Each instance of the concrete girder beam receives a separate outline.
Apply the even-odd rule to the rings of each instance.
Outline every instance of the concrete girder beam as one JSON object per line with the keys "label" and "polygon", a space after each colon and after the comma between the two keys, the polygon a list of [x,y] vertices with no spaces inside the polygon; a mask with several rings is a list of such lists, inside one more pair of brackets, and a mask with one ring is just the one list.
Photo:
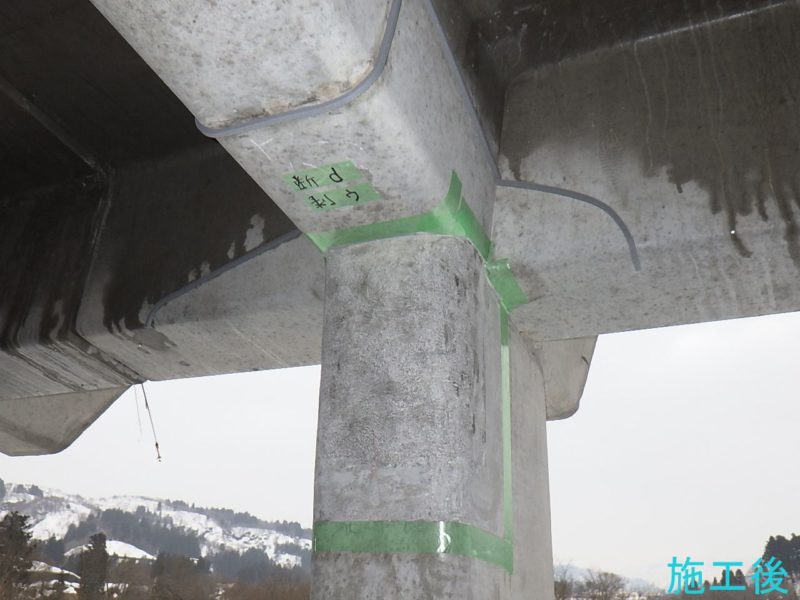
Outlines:
{"label": "concrete girder beam", "polygon": [[[299,64],[301,72],[322,59],[314,55],[322,52],[340,57],[350,71],[365,61],[375,68],[380,44],[389,39],[387,64],[369,91],[343,107],[305,116],[299,120],[261,125],[250,130],[219,137],[223,145],[299,227],[307,232],[328,231],[422,213],[441,201],[453,170],[464,180],[465,197],[485,230],[491,231],[495,189],[490,157],[485,154],[483,135],[472,116],[469,101],[463,95],[432,5],[426,0],[404,0],[394,26],[390,12],[397,2],[365,3],[367,11],[356,16],[353,2],[333,3],[329,17],[337,22],[319,43],[321,15],[300,4],[278,11],[267,5],[199,7],[188,1],[160,8],[147,3],[95,1],[97,7],[169,85],[203,124],[214,126],[247,122],[247,118],[273,114],[331,100],[342,92],[341,78],[309,102],[281,85],[282,73],[270,94],[259,92],[261,83],[274,76],[275,63],[289,70]],[[286,174],[305,168],[333,163],[350,158],[379,193],[379,200],[361,205],[315,212],[285,181]],[[274,37],[258,36],[253,45],[245,46],[238,40],[250,26],[245,23],[262,23],[266,30],[277,27]],[[245,69],[235,66],[221,70],[217,67],[235,51]],[[290,27],[278,27],[275,22],[286,23],[290,15],[314,15]],[[355,28],[362,33],[355,41],[346,32]],[[582,384],[570,400],[576,407]],[[252,57],[272,56],[269,65]],[[579,369],[574,376],[585,381],[585,370]],[[304,42],[296,41],[301,30]]]}
{"label": "concrete girder beam", "polygon": [[[294,237],[292,224],[218,144],[156,160],[133,164],[117,170],[111,178],[110,206],[101,231],[76,322],[76,330],[92,344],[139,372],[143,378],[155,380],[206,375],[318,363],[321,324],[322,262],[319,253],[306,238]],[[201,279],[279,239],[289,240],[198,286]],[[253,318],[262,323],[258,328],[251,327]]]}
{"label": "concrete girder beam", "polygon": [[800,310],[800,233],[798,229],[800,190],[800,110],[800,76],[793,57],[800,56],[797,30],[800,25],[800,4],[777,3],[714,21],[703,20],[680,29],[628,43],[614,45],[535,69],[516,80],[508,91],[500,158],[506,177],[577,190],[608,203],[628,225],[641,255],[642,271],[635,272],[622,234],[607,215],[592,206],[554,195],[501,188],[495,210],[494,251],[508,259],[531,302],[514,313],[526,337],[540,341],[576,338],[612,332]]}
{"label": "concrete girder beam", "polygon": [[525,340],[536,359],[543,379],[546,402],[547,420],[557,420],[570,417],[577,411],[588,376],[597,337],[545,342],[533,342]]}
{"label": "concrete girder beam", "polygon": [[116,400],[128,388],[123,387],[112,389],[80,392],[6,400],[0,400],[0,451],[11,456],[53,454],[64,450]]}
{"label": "concrete girder beam", "polygon": [[3,198],[0,204],[0,290],[0,396],[2,400],[116,388],[130,384],[137,377],[127,367],[88,344],[74,332],[74,323],[81,302],[86,271],[92,254],[94,240],[105,209],[105,185],[93,176],[72,182]]}
{"label": "concrete girder beam", "polygon": [[[94,4],[195,115],[209,126],[245,121],[257,112],[263,116],[335,98],[345,90],[334,80],[311,98],[286,92],[278,97],[260,91],[275,78],[280,83],[287,75],[275,76],[276,64],[292,76],[299,64],[303,73],[319,63],[359,64],[347,80],[351,88],[363,78],[363,65],[378,66],[378,41],[391,41],[386,65],[375,82],[365,93],[343,107],[305,115],[302,120],[258,126],[247,132],[219,136],[222,144],[302,231],[306,232],[331,230],[423,213],[439,202],[447,190],[453,169],[458,171],[468,191],[466,199],[486,230],[491,230],[495,180],[484,153],[482,134],[459,91],[458,77],[449,64],[446,44],[428,0],[381,1],[338,0],[310,8],[304,3],[277,6],[266,3],[237,2],[209,6],[190,1],[167,4],[94,0]],[[316,210],[282,178],[301,169],[335,163],[351,159],[380,196],[375,202],[329,210]],[[274,37],[257,30],[260,23],[266,32],[277,27],[276,23],[291,25],[278,28]],[[395,27],[389,8],[400,6]],[[261,98],[273,98],[265,105],[253,106]]]}

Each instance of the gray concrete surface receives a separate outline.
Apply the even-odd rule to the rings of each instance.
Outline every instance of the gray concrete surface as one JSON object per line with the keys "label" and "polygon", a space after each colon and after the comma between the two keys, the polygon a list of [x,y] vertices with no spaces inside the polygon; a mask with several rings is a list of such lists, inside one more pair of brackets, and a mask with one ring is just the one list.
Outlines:
{"label": "gray concrete surface", "polygon": [[418,235],[334,249],[326,258],[326,292],[316,476],[315,520],[391,519],[402,520],[438,519],[464,521],[501,534],[501,472],[498,315],[494,293],[483,276],[481,260],[469,242],[455,238]]}
{"label": "gray concrete surface", "polygon": [[547,419],[556,420],[570,417],[578,410],[584,387],[586,383],[596,342],[596,337],[544,342],[533,342],[523,337],[527,347],[536,357],[543,380]]}
{"label": "gray concrete surface", "polygon": [[202,122],[211,127],[220,127],[239,119],[270,114],[298,106],[328,99],[351,87],[367,74],[381,38],[389,4],[388,0],[368,1],[334,0],[322,3],[315,0],[294,0],[290,3],[254,3],[248,0],[238,0],[216,3],[200,3],[190,0],[165,3],[107,0],[93,0],[94,4],[163,79],[168,82],[175,93]]}
{"label": "gray concrete surface", "polygon": [[104,210],[105,190],[102,182],[94,178],[83,178],[79,181],[5,198],[0,204],[0,291],[0,399],[24,398],[44,394],[60,394],[117,387],[130,383],[133,375],[129,369],[98,350],[89,348],[85,341],[75,334],[72,326],[83,296],[83,283],[93,245],[93,239]]}
{"label": "gray concrete surface", "polygon": [[[714,6],[665,0],[656,16],[633,0],[600,0],[589,4],[435,0],[480,118],[473,118],[427,0],[404,0],[386,69],[372,88],[347,107],[225,138],[221,143],[246,174],[214,142],[199,143],[187,114],[108,27],[97,38],[126,77],[90,66],[103,53],[86,46],[74,61],[79,76],[54,80],[38,50],[41,43],[66,73],[46,7],[31,1],[0,34],[3,41],[37,30],[42,42],[4,43],[38,57],[20,61],[13,52],[1,59],[6,95],[28,100],[1,106],[2,156],[33,156],[11,176],[0,201],[0,284],[6,292],[0,299],[0,449],[14,453],[54,452],[64,447],[132,381],[307,364],[323,360],[315,513],[316,520],[441,520],[465,522],[501,536],[502,514],[498,329],[496,300],[470,244],[454,237],[412,236],[335,249],[329,254],[324,289],[322,259],[305,238],[297,238],[167,302],[146,327],[152,308],[187,285],[291,230],[324,231],[422,213],[440,202],[455,169],[464,183],[464,197],[491,238],[495,257],[506,258],[531,302],[511,314],[512,441],[515,559],[514,575],[480,560],[450,555],[320,553],[314,565],[315,598],[552,598],[545,420],[571,415],[578,408],[597,334],[800,309],[799,264],[800,148],[798,3],[735,0]],[[259,3],[92,1],[198,119],[213,127],[327,100],[354,86],[371,69],[385,27],[388,1]],[[380,198],[355,206],[315,212],[283,179],[290,172],[352,159]],[[634,273],[621,233],[602,211],[563,197],[496,187],[478,121],[487,127],[490,148],[499,148],[502,177],[567,188],[595,196],[615,208],[634,233],[643,269]],[[93,22],[85,7],[64,17],[82,33]],[[45,98],[60,116],[23,108],[31,98]],[[45,124],[66,122],[57,135]]]}
{"label": "gray concrete surface", "polygon": [[[604,213],[569,199],[516,190],[500,190],[496,204],[476,133],[424,1],[405,1],[386,71],[375,87],[346,109],[268,131],[231,139],[224,143],[297,222],[307,229],[344,226],[420,212],[441,199],[451,168],[462,174],[465,195],[492,236],[496,256],[506,257],[532,302],[514,311],[513,320],[544,368],[550,419],[574,412],[585,379],[592,338],[600,333],[798,309],[797,248],[797,74],[790,59],[798,50],[793,32],[800,18],[797,3],[755,3],[704,14],[674,5],[649,30],[626,8],[623,36],[574,40],[568,22],[548,24],[536,10],[519,17],[521,23],[561,32],[572,42],[560,53],[545,39],[538,63],[521,28],[509,38],[486,40],[494,57],[506,56],[514,39],[519,40],[519,64],[501,60],[498,73],[509,80],[500,146],[504,176],[587,191],[612,205],[631,227],[643,258],[643,271],[633,273],[621,235]],[[143,112],[130,122],[139,130],[153,123],[157,145],[146,134],[127,138],[119,114],[135,113],[135,106],[122,104],[105,139],[101,125],[89,126],[89,142],[113,163],[108,190],[69,192],[82,181],[105,181],[99,173],[3,198],[4,219],[2,284],[15,291],[0,298],[2,398],[25,397],[116,387],[132,381],[309,363],[318,360],[321,316],[321,258],[301,239],[192,291],[162,308],[152,331],[142,327],[145,316],[160,299],[293,225],[213,144],[197,148],[170,104],[168,111],[145,108],[145,96],[135,97]],[[250,31],[246,18],[221,5],[200,16],[187,2],[164,8],[128,2],[102,8],[196,115],[221,123],[305,101],[290,84],[273,87],[280,99],[256,108],[250,80],[266,81],[276,66],[259,62],[264,44],[275,44],[275,57],[298,57],[294,25],[276,21],[274,39],[245,44],[235,36]],[[330,31],[315,21],[302,24],[311,41],[304,69],[336,57],[339,72],[319,70],[335,82],[317,100],[329,98],[365,71],[384,28],[387,3],[371,4],[362,12],[354,5],[337,12]],[[352,157],[383,196],[367,205],[307,215],[279,178],[289,169]],[[468,19],[489,19],[488,4],[471,2],[464,16],[453,3],[437,2],[463,69],[470,69]],[[87,119],[78,99],[62,99],[9,62],[12,78],[49,100],[66,116]],[[120,65],[131,62],[105,32],[102,39]],[[275,18],[270,7],[252,6],[252,24]],[[79,53],[82,77],[90,78],[90,52]],[[317,40],[323,30],[338,45],[334,52]],[[234,52],[245,69],[222,67]],[[38,24],[43,39],[53,41],[53,27]],[[29,169],[14,185],[22,190],[33,175]],[[147,69],[141,64],[124,72],[140,78]],[[99,121],[112,111],[99,103],[95,115]],[[145,158],[158,145],[171,154]],[[64,21],[87,22],[85,10]],[[493,32],[491,23],[481,20],[478,31]],[[84,87],[63,84],[64,96]],[[347,33],[355,28],[365,34],[355,41]],[[46,206],[61,210],[41,218]]]}
{"label": "gray concrete surface", "polygon": [[[554,600],[553,567],[546,419],[551,418],[551,408],[545,401],[548,369],[537,356],[531,353],[529,344],[521,337],[512,319],[509,325],[513,485],[514,572],[511,578],[511,599],[516,600]],[[577,406],[579,396],[573,402]],[[585,381],[578,378],[575,382]]]}
{"label": "gray concrete surface", "polygon": [[498,191],[493,237],[498,255],[507,256],[531,302],[514,314],[527,336],[539,340],[569,339],[610,332],[792,311],[800,308],[800,240],[797,229],[800,167],[798,105],[800,74],[794,65],[800,50],[795,32],[800,24],[800,6],[793,2],[714,21],[701,20],[679,30],[600,48],[536,68],[517,79],[509,88],[501,147],[506,177],[575,189],[602,199],[616,209],[631,229],[642,257],[642,272],[633,271],[622,236],[607,216],[593,207],[555,196],[505,189]]}
{"label": "gray concrete surface", "polygon": [[[156,312],[152,328],[143,327],[152,309],[161,299],[211,270],[216,269],[286,232],[292,226],[220,148],[180,151],[172,156],[129,164],[114,171],[109,184],[85,188],[76,197],[73,185],[7,200],[3,208],[18,218],[5,220],[1,248],[5,263],[2,275],[5,288],[16,291],[0,298],[3,333],[0,357],[0,399],[31,398],[116,388],[146,379],[165,379],[320,363],[322,329],[323,255],[303,236],[285,243],[168,302]],[[23,452],[27,447],[8,437],[0,449],[10,453]],[[57,204],[60,212],[51,213],[54,199],[72,197],[75,202]],[[28,218],[19,220],[21,209]],[[86,425],[94,419],[87,414]]]}
{"label": "gray concrete surface", "polygon": [[[163,379],[317,363],[321,323],[322,271],[321,255],[307,241],[299,239],[267,253],[165,305],[155,315],[155,328],[144,327],[151,310],[160,300],[200,277],[292,230],[292,224],[218,145],[128,165],[116,171],[111,182],[109,206],[97,243],[76,323],[76,330],[86,341],[134,369],[144,379]],[[288,319],[288,306],[296,306],[297,312]],[[255,314],[263,326],[251,327]]]}
{"label": "gray concrete surface", "polygon": [[191,375],[282,368],[320,363],[324,285],[323,256],[306,237],[300,237],[262,255],[166,304],[156,315],[154,330],[163,336],[164,346],[147,347],[147,371],[165,378],[174,377],[175,370]]}
{"label": "gray concrete surface", "polygon": [[[499,310],[497,300],[483,273],[482,262],[470,243],[458,238],[418,235],[333,249],[326,258],[326,295],[315,490],[314,521],[454,521],[470,524],[503,538],[503,462],[500,387]],[[512,336],[512,400],[514,493],[520,512],[514,514],[515,538],[519,540],[513,576],[499,567],[480,560],[445,554],[405,554],[317,553],[313,564],[314,598],[336,599],[449,598],[550,598],[552,585],[547,482],[544,393],[541,375],[520,337]]]}
{"label": "gray concrete surface", "polygon": [[[458,93],[457,81],[445,59],[444,39],[438,36],[425,0],[404,0],[387,67],[376,85],[346,108],[293,123],[280,124],[220,140],[223,145],[302,231],[324,231],[421,213],[438,203],[448,190],[452,170],[457,169],[464,183],[465,197],[486,229],[490,230],[494,195],[493,177],[481,149],[481,133],[470,118],[469,109]],[[221,122],[235,121],[243,111],[239,89],[253,89],[252,81],[270,82],[274,65],[291,65],[298,61],[345,61],[369,47],[358,35],[338,39],[318,33],[318,19],[305,19],[309,9],[303,2],[282,6],[282,21],[298,22],[298,31],[284,31],[275,36],[259,35],[257,45],[239,45],[236,64],[251,65],[245,72],[234,69],[222,79],[214,65],[224,60],[236,38],[219,27],[212,40],[205,35],[185,35],[195,29],[194,12],[176,4],[165,9],[160,5],[136,2],[121,3],[99,0],[94,2],[195,115],[204,120],[209,112],[222,114]],[[352,159],[382,198],[366,204],[314,212],[282,179],[284,175],[304,168],[320,166]],[[365,32],[365,40],[384,30],[385,2],[364,1],[332,3],[328,22],[334,31],[339,29]],[[237,23],[272,18],[272,12],[260,5],[243,4],[235,16],[220,4],[220,19]],[[377,27],[360,27],[361,19],[373,16],[379,7],[382,19]],[[308,44],[286,44],[287,37],[294,42],[299,36],[312,41]],[[275,103],[291,107],[294,102],[289,94]],[[205,58],[198,64],[193,57],[198,54]],[[185,77],[192,77],[191,85],[185,84]],[[353,16],[363,10],[364,17]]]}
{"label": "gray concrete surface", "polygon": [[12,455],[34,455],[53,454],[61,451],[67,447],[128,388],[119,387],[110,389],[59,394],[26,398],[19,398],[0,401],[0,447],[4,453]]}

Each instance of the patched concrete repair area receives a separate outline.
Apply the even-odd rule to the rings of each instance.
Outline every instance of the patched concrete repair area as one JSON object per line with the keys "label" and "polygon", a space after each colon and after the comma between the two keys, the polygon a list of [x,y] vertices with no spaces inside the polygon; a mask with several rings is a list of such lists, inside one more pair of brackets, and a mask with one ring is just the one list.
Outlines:
{"label": "patched concrete repair area", "polygon": [[0,9],[0,451],[13,456],[63,451],[128,388],[137,382],[322,364],[314,498],[313,599],[551,599],[554,592],[545,422],[576,413],[599,334],[800,310],[800,71],[800,4],[795,0],[700,1],[349,0],[273,2],[181,0],[13,0]]}

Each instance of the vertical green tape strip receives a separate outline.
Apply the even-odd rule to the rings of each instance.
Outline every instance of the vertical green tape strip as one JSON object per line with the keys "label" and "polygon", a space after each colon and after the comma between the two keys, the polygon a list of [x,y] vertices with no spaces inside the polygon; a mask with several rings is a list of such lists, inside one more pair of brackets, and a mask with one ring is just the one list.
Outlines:
{"label": "vertical green tape strip", "polygon": [[497,293],[504,309],[509,313],[515,308],[527,303],[528,299],[520,287],[511,270],[508,259],[487,260],[485,266],[488,279]]}
{"label": "vertical green tape strip", "polygon": [[462,197],[462,183],[454,171],[448,193],[439,205],[424,214],[377,223],[326,232],[308,233],[308,237],[323,252],[333,247],[420,233],[428,233],[464,237],[470,240],[484,261],[487,277],[499,297],[503,486],[503,538],[473,526],[457,522],[433,521],[322,521],[314,523],[313,552],[422,553],[449,554],[474,557],[513,572],[513,535],[511,397],[511,386],[508,315],[510,311],[528,301],[513,275],[507,259],[490,260],[491,244],[480,223]]}
{"label": "vertical green tape strip", "polygon": [[500,358],[501,380],[502,425],[503,493],[504,506],[503,511],[504,537],[509,543],[513,543],[513,499],[512,473],[513,467],[512,458],[511,401],[511,384],[508,313],[504,307],[500,306],[499,310],[500,332]]}

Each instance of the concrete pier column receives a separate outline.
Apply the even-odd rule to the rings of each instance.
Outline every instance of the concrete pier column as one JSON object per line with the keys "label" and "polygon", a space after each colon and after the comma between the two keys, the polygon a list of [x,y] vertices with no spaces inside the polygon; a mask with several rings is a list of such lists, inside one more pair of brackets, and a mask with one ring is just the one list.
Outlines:
{"label": "concrete pier column", "polygon": [[[497,297],[486,276],[481,257],[467,240],[452,237],[416,235],[335,248],[326,254],[326,284],[315,493],[313,600],[471,599],[552,598],[552,564],[545,433],[545,400],[540,372],[512,326],[506,331]],[[513,398],[506,405],[504,426],[503,385]],[[505,366],[503,359],[501,342],[506,343]]]}

